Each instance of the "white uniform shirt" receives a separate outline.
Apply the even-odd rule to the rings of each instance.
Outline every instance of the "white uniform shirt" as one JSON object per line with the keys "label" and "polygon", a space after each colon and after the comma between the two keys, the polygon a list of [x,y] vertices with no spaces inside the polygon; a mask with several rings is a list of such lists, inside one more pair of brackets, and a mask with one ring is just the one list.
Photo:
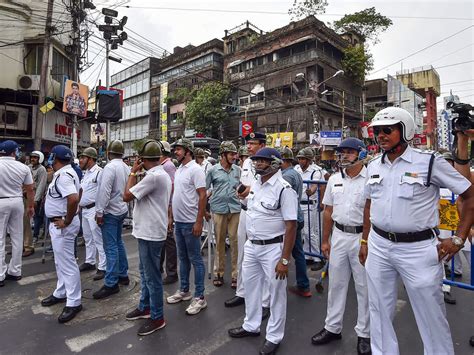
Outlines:
{"label": "white uniform shirt", "polygon": [[425,186],[427,179],[429,162],[431,153],[408,147],[404,153],[392,163],[386,156],[382,164],[381,156],[374,159],[368,166],[365,193],[366,198],[371,199],[371,206],[370,215],[371,223],[385,231],[403,233],[421,231],[436,227],[439,223],[438,206],[441,186],[448,188],[456,194],[461,194],[470,187],[471,183],[460,174],[443,158],[437,155],[434,160],[430,187]]}
{"label": "white uniform shirt", "polygon": [[47,189],[45,207],[45,213],[48,218],[63,216],[61,217],[67,216],[67,196],[78,193],[80,189],[79,179],[74,169],[68,164],[57,171],[53,174],[53,178]]}
{"label": "white uniform shirt", "polygon": [[98,186],[99,179],[103,169],[96,164],[84,173],[83,178],[81,182],[82,193],[81,200],[79,204],[82,208],[96,202]]}
{"label": "white uniform shirt", "polygon": [[162,166],[157,166],[147,171],[143,179],[130,189],[130,193],[134,195],[137,200],[133,210],[133,228],[132,235],[136,238],[151,241],[162,241],[166,240],[168,223],[168,209],[172,186],[171,180],[168,174]]}
{"label": "white uniform shirt", "polygon": [[248,208],[246,212],[246,227],[248,239],[253,240],[268,240],[284,234],[286,230],[285,221],[296,221],[298,212],[298,198],[296,193],[291,186],[283,177],[280,170],[269,179],[269,180],[262,184],[261,179],[256,180],[251,188],[248,198]]}
{"label": "white uniform shirt", "polygon": [[96,211],[99,215],[106,214],[111,214],[117,216],[123,215],[128,212],[128,206],[123,200],[123,195],[130,171],[129,167],[119,158],[110,161],[104,168],[100,175],[99,180],[96,204]]}
{"label": "white uniform shirt", "polygon": [[206,159],[204,159],[202,163],[197,165],[201,167],[201,168],[205,174],[206,175],[209,170],[212,166],[212,164]]}
{"label": "white uniform shirt", "polygon": [[0,157],[0,197],[16,197],[23,198],[23,185],[28,185],[33,184],[33,180],[31,172],[28,166],[16,161],[14,157]]}
{"label": "white uniform shirt", "polygon": [[359,174],[351,179],[344,171],[344,179],[340,173],[337,173],[331,176],[328,181],[324,197],[322,202],[326,205],[333,206],[332,220],[346,226],[363,226],[363,215],[365,202],[364,189],[366,178],[367,169],[364,165]]}
{"label": "white uniform shirt", "polygon": [[257,175],[255,172],[255,170],[253,162],[250,158],[248,158],[243,162],[242,166],[242,170],[240,180],[241,184],[242,184],[246,186],[251,186],[257,179]]}
{"label": "white uniform shirt", "polygon": [[[324,180],[324,176],[327,172],[325,170],[315,164],[309,165],[307,169],[303,171],[299,164],[295,166],[295,170],[300,174],[303,180]],[[313,201],[317,200],[317,192],[309,197],[309,199]],[[301,201],[308,201],[308,196],[303,192],[302,196]],[[308,184],[304,183],[303,186],[303,190],[304,192],[308,188]]]}
{"label": "white uniform shirt", "polygon": [[187,223],[195,223],[197,217],[198,211],[199,196],[196,190],[200,188],[206,188],[206,181],[204,172],[198,164],[193,160],[185,165],[181,164],[177,170],[175,175],[174,186],[174,190],[172,202],[173,217],[176,222]]}

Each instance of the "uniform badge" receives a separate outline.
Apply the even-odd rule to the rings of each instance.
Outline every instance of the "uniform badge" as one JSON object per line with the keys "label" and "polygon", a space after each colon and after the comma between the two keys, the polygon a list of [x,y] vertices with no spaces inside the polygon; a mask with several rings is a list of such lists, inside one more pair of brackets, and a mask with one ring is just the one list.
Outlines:
{"label": "uniform badge", "polygon": [[412,177],[414,178],[418,178],[418,173],[415,173],[405,172],[404,176]]}
{"label": "uniform badge", "polygon": [[250,139],[251,138],[255,138],[255,132],[254,134],[253,132],[249,134]]}

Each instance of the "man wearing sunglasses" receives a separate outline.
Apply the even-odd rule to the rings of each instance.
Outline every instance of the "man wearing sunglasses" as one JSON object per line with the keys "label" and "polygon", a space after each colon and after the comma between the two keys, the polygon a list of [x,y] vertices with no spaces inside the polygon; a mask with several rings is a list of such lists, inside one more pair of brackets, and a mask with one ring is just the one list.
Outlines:
{"label": "man wearing sunglasses", "polygon": [[[441,285],[443,276],[441,261],[450,259],[463,248],[468,235],[474,214],[474,189],[469,181],[463,177],[441,156],[415,149],[408,145],[415,135],[415,124],[411,115],[405,110],[395,107],[389,107],[377,113],[371,123],[376,141],[384,152],[368,165],[365,190],[364,227],[359,256],[361,263],[366,265],[369,300],[371,345],[373,354],[398,354],[399,350],[395,331],[392,324],[398,292],[398,280],[400,277],[407,291],[424,346],[424,354],[454,354],[452,339],[446,314]],[[440,186],[447,188],[463,197],[465,203],[456,235],[437,244],[436,227],[439,223],[438,206]]]}

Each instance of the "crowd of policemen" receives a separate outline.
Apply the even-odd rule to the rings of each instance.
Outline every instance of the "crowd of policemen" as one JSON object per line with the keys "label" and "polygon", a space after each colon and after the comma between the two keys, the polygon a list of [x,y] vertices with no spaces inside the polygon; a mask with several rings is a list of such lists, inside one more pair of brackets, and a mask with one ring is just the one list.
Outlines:
{"label": "crowd of policemen", "polygon": [[[314,148],[303,148],[295,156],[290,148],[277,149],[266,147],[266,134],[255,132],[245,136],[246,145],[239,149],[231,142],[222,142],[218,161],[211,162],[206,152],[184,137],[172,144],[151,140],[145,141],[131,167],[123,162],[124,147],[120,141],[112,141],[107,149],[108,163],[104,168],[97,166],[97,151],[89,146],[80,154],[78,167],[69,148],[60,144],[52,149],[47,162],[53,173],[46,188],[48,176],[37,169],[44,159],[41,152],[30,153],[31,168],[16,160],[18,145],[12,141],[0,142],[0,284],[21,278],[21,258],[31,244],[27,237],[23,248],[23,221],[31,232],[30,218],[34,216],[34,240],[38,235],[40,218],[44,210],[52,245],[58,281],[56,289],[40,303],[45,307],[64,302],[65,306],[58,319],[60,323],[68,322],[82,311],[80,271],[95,270],[94,280],[104,280],[103,286],[93,293],[94,299],[102,299],[120,292],[120,285],[129,285],[127,254],[122,237],[122,228],[129,211],[129,203],[133,202],[133,236],[137,239],[140,261],[141,295],[138,307],[126,315],[127,320],[145,319],[138,331],[139,336],[150,334],[166,326],[163,309],[163,284],[179,282],[179,289],[165,301],[170,304],[191,301],[185,312],[193,316],[207,307],[204,291],[205,268],[201,255],[201,241],[204,235],[216,244],[213,285],[218,288],[224,285],[226,242],[231,246],[231,287],[235,289],[235,296],[225,302],[226,307],[246,306],[243,325],[228,330],[229,337],[260,337],[262,320],[269,317],[260,354],[275,354],[284,337],[287,305],[287,290],[301,297],[311,297],[307,267],[329,273],[328,305],[324,327],[310,339],[317,346],[340,339],[349,281],[353,277],[357,297],[358,313],[355,328],[358,354],[399,354],[397,338],[392,324],[400,279],[407,291],[426,354],[454,354],[453,345],[443,300],[443,261],[448,261],[467,245],[474,216],[474,192],[471,182],[461,174],[441,155],[412,148],[409,144],[415,133],[415,122],[408,112],[392,106],[377,113],[371,124],[381,154],[371,158],[362,140],[346,137],[336,149],[337,161],[336,172],[328,171],[316,164]],[[441,187],[456,194],[461,202],[458,230],[450,237],[438,239],[438,203]],[[75,244],[81,225],[86,247],[86,260],[78,267],[75,254]],[[5,265],[5,245],[8,232],[13,247],[9,265]],[[287,286],[288,271],[293,259],[295,264],[296,285]],[[193,268],[195,289],[191,293],[189,277]],[[164,258],[166,262],[166,278],[162,280]]]}

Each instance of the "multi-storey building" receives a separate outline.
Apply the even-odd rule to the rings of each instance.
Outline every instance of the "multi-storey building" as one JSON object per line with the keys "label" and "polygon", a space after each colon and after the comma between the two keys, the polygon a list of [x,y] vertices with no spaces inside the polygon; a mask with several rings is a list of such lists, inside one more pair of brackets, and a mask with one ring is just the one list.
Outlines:
{"label": "multi-storey building", "polygon": [[342,69],[343,50],[349,45],[349,41],[336,33],[315,17],[311,16],[265,34],[248,22],[224,33],[224,81],[232,87],[232,106],[238,107],[238,112],[231,114],[224,130],[227,139],[235,139],[239,134],[239,126],[244,121],[251,121],[255,130],[270,133],[288,131],[294,132],[294,141],[298,145],[308,144],[309,135],[316,130],[342,130],[343,116],[347,134],[357,135],[358,125],[361,119],[361,105],[362,87],[346,75],[333,76]]}

